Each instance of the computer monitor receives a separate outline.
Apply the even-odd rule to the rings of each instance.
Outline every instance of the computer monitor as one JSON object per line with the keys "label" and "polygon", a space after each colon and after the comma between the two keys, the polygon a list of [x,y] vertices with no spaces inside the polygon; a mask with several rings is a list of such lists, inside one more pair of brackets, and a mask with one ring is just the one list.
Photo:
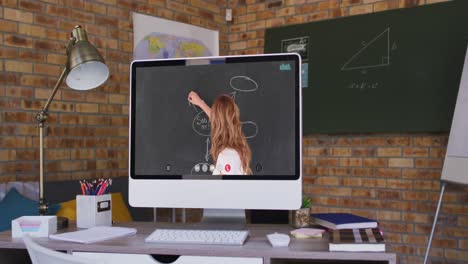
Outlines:
{"label": "computer monitor", "polygon": [[[300,208],[302,193],[301,60],[299,54],[267,54],[263,55],[231,56],[132,61],[130,81],[129,158],[129,203],[135,207],[200,208],[235,209],[295,209]],[[241,130],[252,155],[249,164],[251,171],[235,169],[236,160],[242,160],[241,154],[234,150],[238,155],[220,165],[221,155],[213,158],[210,152],[214,144],[211,132],[212,121],[217,115],[212,112],[210,117],[200,106],[190,102],[189,95],[192,90],[210,107],[221,94],[231,98],[239,110]],[[233,150],[225,142],[216,145],[218,149],[228,149]],[[218,143],[224,139],[217,138]]]}

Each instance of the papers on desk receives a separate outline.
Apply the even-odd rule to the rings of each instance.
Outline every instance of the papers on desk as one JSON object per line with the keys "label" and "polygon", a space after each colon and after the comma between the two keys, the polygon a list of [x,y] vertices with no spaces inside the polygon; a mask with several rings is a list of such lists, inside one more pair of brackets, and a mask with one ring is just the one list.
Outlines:
{"label": "papers on desk", "polygon": [[88,229],[72,232],[50,235],[49,237],[50,239],[82,243],[87,244],[107,240],[125,236],[136,234],[137,230],[133,228],[115,227],[103,226],[93,227]]}

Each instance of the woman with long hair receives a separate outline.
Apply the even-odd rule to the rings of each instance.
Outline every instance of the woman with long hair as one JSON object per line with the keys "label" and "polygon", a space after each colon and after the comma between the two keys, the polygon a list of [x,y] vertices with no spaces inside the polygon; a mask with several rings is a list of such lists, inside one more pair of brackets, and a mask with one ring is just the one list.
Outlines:
{"label": "woman with long hair", "polygon": [[242,131],[239,108],[231,97],[227,95],[221,95],[216,98],[211,108],[202,100],[196,92],[191,91],[188,96],[188,101],[193,104],[198,106],[206,113],[210,120],[211,128],[211,148],[210,153],[216,165],[212,175],[243,175],[252,174],[252,170],[250,169],[251,151],[246,139]]}

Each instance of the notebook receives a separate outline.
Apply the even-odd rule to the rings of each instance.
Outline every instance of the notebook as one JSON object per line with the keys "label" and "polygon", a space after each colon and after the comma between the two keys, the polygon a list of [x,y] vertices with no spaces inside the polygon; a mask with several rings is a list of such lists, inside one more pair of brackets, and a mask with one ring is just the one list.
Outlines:
{"label": "notebook", "polygon": [[344,229],[365,228],[376,228],[378,224],[377,221],[367,218],[348,213],[319,213],[317,214],[311,214],[312,219],[314,223],[318,224],[331,229]]}
{"label": "notebook", "polygon": [[77,231],[57,234],[49,235],[50,239],[82,243],[87,244],[107,240],[125,236],[136,234],[137,230],[133,228],[115,227],[105,226],[99,226]]}
{"label": "notebook", "polygon": [[337,251],[358,252],[362,251],[375,252],[385,252],[385,242],[383,237],[379,229],[375,228],[370,229],[351,229],[333,230],[330,232],[329,243],[329,251]]}

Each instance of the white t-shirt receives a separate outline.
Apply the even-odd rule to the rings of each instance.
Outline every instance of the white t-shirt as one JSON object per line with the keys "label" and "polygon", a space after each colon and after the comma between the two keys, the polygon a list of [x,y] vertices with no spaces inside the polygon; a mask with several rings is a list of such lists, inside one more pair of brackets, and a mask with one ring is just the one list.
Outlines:
{"label": "white t-shirt", "polygon": [[220,152],[218,156],[215,168],[213,172],[213,175],[245,175],[244,171],[242,167],[242,163],[239,155],[237,151],[231,148],[226,148]]}

